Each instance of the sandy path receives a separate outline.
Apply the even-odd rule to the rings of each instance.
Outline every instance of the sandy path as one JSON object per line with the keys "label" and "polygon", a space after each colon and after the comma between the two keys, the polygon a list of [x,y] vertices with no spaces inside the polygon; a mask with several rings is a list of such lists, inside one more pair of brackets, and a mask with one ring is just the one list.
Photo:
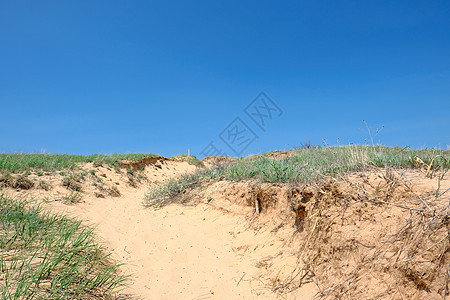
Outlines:
{"label": "sandy path", "polygon": [[[279,252],[286,244],[268,231],[261,230],[257,233],[248,227],[244,214],[240,215],[224,213],[210,205],[203,203],[193,206],[170,205],[160,209],[145,208],[142,203],[147,187],[121,189],[123,196],[116,198],[97,198],[87,195],[83,198],[83,202],[75,205],[66,205],[60,202],[51,202],[47,204],[53,210],[59,211],[86,221],[96,227],[96,233],[106,246],[113,251],[114,258],[126,265],[122,268],[125,273],[133,275],[133,283],[124,291],[144,299],[230,299],[243,298],[247,299],[260,298],[273,299],[275,296],[267,286],[267,281],[260,277],[264,270],[257,267],[261,260]],[[303,299],[311,299],[316,290],[307,285],[302,290]],[[164,179],[177,173],[176,168],[169,166],[171,174],[165,174]],[[155,180],[162,180],[161,176],[154,176]],[[185,172],[186,168],[181,168],[179,172]],[[157,172],[165,173],[164,169]]]}
{"label": "sandy path", "polygon": [[[138,189],[129,192],[120,198],[94,199],[85,199],[84,203],[72,206],[56,203],[51,204],[53,208],[85,220],[98,227],[96,232],[109,248],[113,250],[115,258],[126,264],[123,271],[133,274],[134,283],[125,291],[147,299],[193,299],[274,298],[274,294],[257,279],[260,270],[255,266],[264,251],[274,252],[276,248],[282,247],[282,241],[273,240],[269,232],[262,232],[257,235],[247,227],[246,222],[242,217],[225,214],[205,204],[190,207],[171,205],[158,210],[142,208],[144,190]],[[262,252],[246,251],[248,247],[260,247]],[[315,292],[311,290],[311,296]]]}

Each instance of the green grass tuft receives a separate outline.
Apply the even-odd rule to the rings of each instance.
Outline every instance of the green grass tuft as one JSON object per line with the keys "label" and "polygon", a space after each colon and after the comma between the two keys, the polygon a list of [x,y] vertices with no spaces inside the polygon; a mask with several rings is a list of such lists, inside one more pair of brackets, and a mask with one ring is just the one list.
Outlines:
{"label": "green grass tuft", "polygon": [[201,182],[209,180],[215,180],[220,178],[223,174],[223,170],[219,169],[202,169],[192,173],[188,173],[182,176],[177,179],[172,178],[168,180],[165,184],[157,186],[148,190],[145,196],[145,205],[148,206],[158,207],[170,203],[173,198],[180,193],[187,189],[196,185]]}
{"label": "green grass tuft", "polygon": [[81,222],[59,215],[54,215],[43,211],[37,206],[33,206],[31,202],[0,195],[0,247],[1,251],[0,266],[0,299],[103,299],[107,296],[117,292],[122,288],[127,277],[118,275],[118,264],[112,263],[104,249],[94,242],[93,229],[83,226]]}

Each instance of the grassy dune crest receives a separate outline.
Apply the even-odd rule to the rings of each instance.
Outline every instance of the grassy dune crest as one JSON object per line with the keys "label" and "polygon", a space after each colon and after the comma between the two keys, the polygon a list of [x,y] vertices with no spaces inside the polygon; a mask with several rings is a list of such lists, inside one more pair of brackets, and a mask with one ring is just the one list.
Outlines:
{"label": "grassy dune crest", "polygon": [[218,165],[211,169],[200,170],[193,174],[188,174],[177,179],[172,179],[165,184],[151,189],[147,193],[145,199],[146,204],[150,206],[159,206],[171,202],[175,196],[203,181],[224,179],[235,181],[253,179],[263,182],[279,182],[284,183],[288,182],[307,183],[324,176],[335,176],[350,171],[362,170],[375,167],[416,168],[421,168],[430,173],[450,169],[450,151],[438,149],[414,150],[398,147],[350,145],[350,146],[296,149],[289,155],[282,158],[271,158],[264,155],[259,155],[252,158],[241,158],[235,162],[222,165]]}
{"label": "grassy dune crest", "polygon": [[241,160],[226,167],[224,171],[225,177],[230,180],[241,180],[253,178],[265,182],[307,182],[313,180],[322,175],[335,175],[349,171],[361,170],[365,168],[376,167],[395,167],[399,168],[416,167],[428,167],[431,163],[431,169],[436,170],[450,167],[450,151],[433,149],[423,150],[410,150],[398,147],[393,148],[380,146],[360,146],[352,145],[350,146],[304,149],[297,149],[293,151],[292,155],[281,159],[271,159],[264,156],[249,160]]}
{"label": "grassy dune crest", "polygon": [[13,153],[0,153],[0,171],[5,172],[14,172],[30,170],[31,169],[36,170],[53,171],[65,169],[73,169],[77,167],[79,163],[87,163],[91,162],[100,165],[104,164],[113,166],[117,165],[120,160],[128,159],[139,160],[145,157],[155,156],[155,154],[149,153],[139,153],[117,154],[106,155],[102,154],[82,155],[56,154],[35,154]]}

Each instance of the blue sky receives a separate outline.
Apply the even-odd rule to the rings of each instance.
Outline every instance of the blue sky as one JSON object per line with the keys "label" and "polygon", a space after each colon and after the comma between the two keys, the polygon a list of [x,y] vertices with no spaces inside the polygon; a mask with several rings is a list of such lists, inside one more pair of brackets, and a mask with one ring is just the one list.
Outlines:
{"label": "blue sky", "polygon": [[[321,145],[323,140],[332,145],[370,142],[364,119],[372,130],[374,142],[390,146],[439,147],[446,149],[450,143],[450,1],[126,1],[3,1],[0,5],[0,106],[2,130],[0,137],[0,152],[100,153],[152,152],[164,155],[174,155],[188,152],[198,155],[211,141],[226,154],[236,155],[218,136],[237,116],[258,137],[245,148],[236,151],[243,155],[299,146],[306,141]],[[243,111],[263,90],[283,112],[267,118],[264,132]],[[384,129],[376,136],[376,128]]]}

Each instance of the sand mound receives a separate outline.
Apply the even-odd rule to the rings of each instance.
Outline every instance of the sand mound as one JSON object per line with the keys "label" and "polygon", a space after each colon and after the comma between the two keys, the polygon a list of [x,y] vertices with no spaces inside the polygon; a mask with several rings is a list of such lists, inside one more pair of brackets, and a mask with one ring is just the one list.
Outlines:
{"label": "sand mound", "polygon": [[[363,173],[357,173],[339,180],[327,179],[313,186],[301,186],[261,183],[255,181],[239,182],[224,181],[213,184],[203,191],[193,191],[188,197],[196,201],[208,199],[209,205],[231,214],[243,214],[242,206],[247,207],[246,216],[253,228],[266,228],[282,239],[289,240],[282,253],[273,253],[270,266],[266,271],[259,274],[265,281],[266,286],[281,294],[288,293],[292,296],[302,292],[296,290],[304,284],[314,282],[318,290],[318,296],[332,299],[341,297],[390,299],[394,298],[441,299],[448,295],[450,247],[449,228],[449,195],[445,192],[450,186],[450,180],[439,180],[440,190],[436,191],[438,179],[428,179],[418,172],[387,169]],[[297,259],[289,270],[284,262],[286,257],[291,257],[295,253]],[[281,234],[276,233],[282,228],[291,228]]]}

